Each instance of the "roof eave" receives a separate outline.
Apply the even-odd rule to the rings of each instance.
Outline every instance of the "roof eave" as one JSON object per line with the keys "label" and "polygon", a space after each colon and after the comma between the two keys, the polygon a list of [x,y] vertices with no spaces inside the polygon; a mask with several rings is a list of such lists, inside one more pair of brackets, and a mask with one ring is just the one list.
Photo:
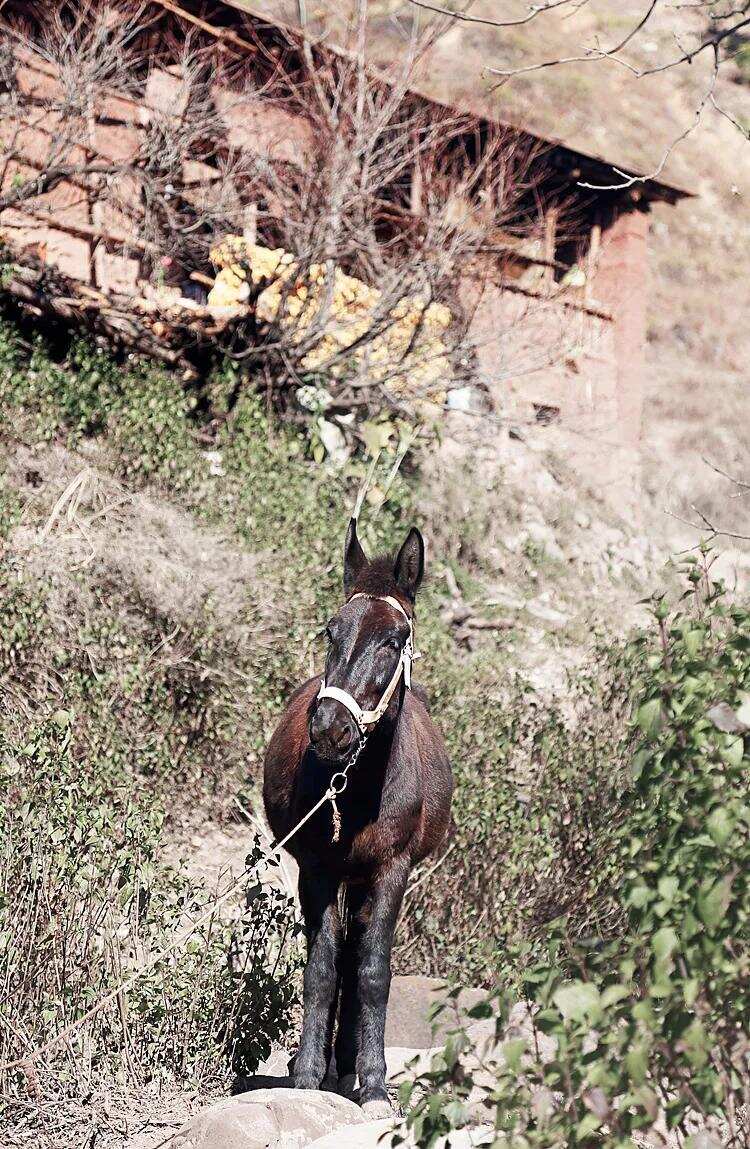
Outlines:
{"label": "roof eave", "polygon": [[[554,150],[560,156],[568,157],[571,173],[580,168],[582,177],[577,181],[582,190],[591,190],[605,196],[647,203],[662,201],[674,205],[683,199],[697,197],[695,192],[641,173],[636,172],[599,156],[580,151],[558,139],[542,136],[516,124],[505,121],[497,117],[452,103],[444,103],[422,90],[417,82],[409,90],[424,100],[436,106],[465,112],[486,123],[491,123],[516,132],[533,142]],[[227,6],[271,27],[276,27],[297,38],[305,37],[304,29],[271,16],[256,0],[220,0]],[[345,56],[350,54],[346,49],[329,41],[327,46],[330,50]],[[165,10],[175,12],[172,3],[164,3]]]}

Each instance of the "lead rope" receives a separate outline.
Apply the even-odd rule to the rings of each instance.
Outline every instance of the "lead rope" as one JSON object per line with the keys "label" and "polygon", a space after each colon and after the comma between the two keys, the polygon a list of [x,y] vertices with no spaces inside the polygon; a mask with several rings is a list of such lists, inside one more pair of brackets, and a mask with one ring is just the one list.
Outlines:
{"label": "lead rope", "polygon": [[367,735],[363,734],[360,739],[352,755],[345,765],[342,771],[335,773],[331,778],[328,789],[324,797],[330,799],[333,826],[332,835],[332,843],[339,843],[342,825],[341,815],[337,803],[337,797],[343,793],[348,784],[348,772],[356,763],[367,741]]}

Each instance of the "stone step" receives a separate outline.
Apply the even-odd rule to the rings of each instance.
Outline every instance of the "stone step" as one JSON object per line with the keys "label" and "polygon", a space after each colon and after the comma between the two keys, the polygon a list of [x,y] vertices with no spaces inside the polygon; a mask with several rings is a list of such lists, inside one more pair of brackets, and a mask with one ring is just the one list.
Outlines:
{"label": "stone step", "polygon": [[348,1143],[349,1133],[342,1133],[367,1122],[359,1106],[335,1093],[275,1088],[257,1090],[227,1099],[207,1108],[180,1130],[171,1141],[172,1149],[300,1149],[330,1133],[339,1138],[337,1144],[343,1147]]}
{"label": "stone step", "polygon": [[[395,1141],[389,1134],[394,1128],[394,1121],[387,1119],[355,1126],[345,1132],[339,1131],[328,1134],[311,1143],[308,1149],[394,1149],[397,1144],[406,1148],[414,1142]],[[490,1125],[479,1128],[458,1130],[440,1138],[434,1144],[434,1149],[471,1149],[492,1144],[494,1134]]]}
{"label": "stone step", "polygon": [[[454,1008],[447,1008],[433,1024],[430,1020],[430,1010],[445,998],[446,983],[439,979],[418,975],[405,975],[392,978],[385,1034],[386,1046],[427,1049],[443,1043],[447,1032],[456,1026],[459,1019]],[[465,988],[460,991],[456,1003],[460,1012],[464,1012],[485,998],[486,990],[471,988]]]}

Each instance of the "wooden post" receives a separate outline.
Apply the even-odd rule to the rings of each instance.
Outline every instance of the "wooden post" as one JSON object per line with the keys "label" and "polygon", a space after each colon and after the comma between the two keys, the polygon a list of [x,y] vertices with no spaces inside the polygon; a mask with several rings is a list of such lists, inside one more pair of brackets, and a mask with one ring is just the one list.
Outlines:
{"label": "wooden post", "polygon": [[[557,232],[559,213],[558,207],[552,205],[547,212],[545,219],[544,250],[544,259],[553,264],[555,259]],[[547,266],[544,270],[544,283],[549,288],[554,284],[555,276],[554,266]]]}

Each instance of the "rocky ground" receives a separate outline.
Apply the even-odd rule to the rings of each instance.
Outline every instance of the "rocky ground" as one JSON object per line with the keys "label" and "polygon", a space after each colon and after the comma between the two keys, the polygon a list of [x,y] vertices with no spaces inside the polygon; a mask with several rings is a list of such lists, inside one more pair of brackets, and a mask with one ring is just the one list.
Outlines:
{"label": "rocky ground", "polygon": [[[295,1092],[289,1072],[290,1053],[279,1048],[261,1065],[256,1076],[235,1082],[235,1096],[198,1100],[185,1096],[166,1099],[161,1111],[152,1103],[153,1112],[121,1142],[123,1149],[160,1149],[169,1145],[174,1149],[300,1149],[309,1145],[322,1149],[372,1149],[393,1144],[388,1135],[398,1124],[397,1117],[370,1121],[355,1102],[336,1093],[332,1087],[319,1092]],[[484,996],[481,990],[463,990],[454,1009],[447,1011],[439,1022],[430,1022],[430,1009],[442,998],[443,983],[420,975],[393,978],[386,1031],[386,1059],[394,1109],[398,1085],[408,1074],[425,1071],[450,1030],[470,1007]],[[450,1137],[453,1149],[490,1143],[487,1111],[477,1104],[472,1127]],[[475,1022],[468,1030],[478,1052],[485,1053],[494,1033],[494,1022]],[[514,1024],[522,1032],[524,1020],[520,1013]]]}

